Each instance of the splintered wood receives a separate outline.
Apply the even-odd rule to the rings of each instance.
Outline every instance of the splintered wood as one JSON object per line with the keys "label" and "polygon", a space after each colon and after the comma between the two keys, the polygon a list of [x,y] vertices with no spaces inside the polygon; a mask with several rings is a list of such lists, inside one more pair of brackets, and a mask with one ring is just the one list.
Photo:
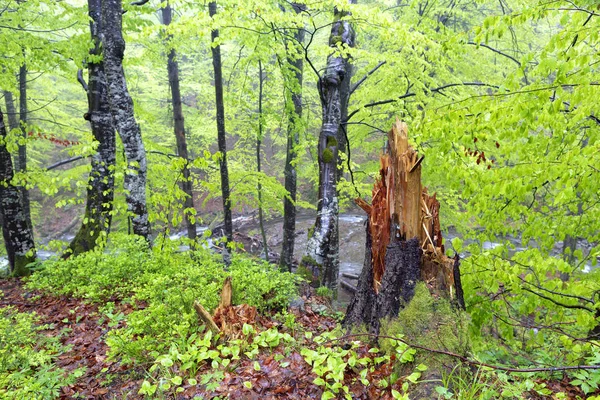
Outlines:
{"label": "splintered wood", "polygon": [[232,288],[231,277],[227,277],[224,283],[221,295],[221,300],[219,305],[212,316],[206,310],[199,302],[195,301],[194,306],[200,319],[204,322],[207,327],[215,333],[222,333],[226,338],[232,339],[242,335],[242,329],[244,324],[251,324],[255,322],[256,316],[256,308],[245,304],[236,306],[232,306]]}
{"label": "splintered wood", "polygon": [[439,217],[440,205],[435,195],[429,196],[426,189],[421,186],[421,166],[424,156],[419,157],[418,153],[408,142],[408,128],[404,122],[397,120],[388,134],[388,143],[384,152],[380,157],[380,175],[373,188],[371,206],[360,198],[354,201],[367,213],[369,221],[369,231],[372,241],[371,249],[374,284],[374,291],[378,293],[385,268],[385,258],[388,245],[393,241],[402,241],[418,237],[423,252],[421,272],[421,278],[434,291],[440,290],[448,292],[452,298],[454,285],[453,270],[454,261],[444,255]]}

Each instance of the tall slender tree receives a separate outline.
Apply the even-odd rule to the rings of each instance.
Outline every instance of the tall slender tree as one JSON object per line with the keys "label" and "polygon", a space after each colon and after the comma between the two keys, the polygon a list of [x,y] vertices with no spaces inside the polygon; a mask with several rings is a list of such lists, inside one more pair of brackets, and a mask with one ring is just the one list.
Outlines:
{"label": "tall slender tree", "polygon": [[0,109],[0,212],[1,216],[3,236],[9,260],[9,269],[14,276],[23,276],[29,274],[28,264],[32,262],[36,259],[35,247],[32,230],[26,219],[21,197],[21,191],[12,184],[14,173],[11,155],[6,146],[7,133],[4,119],[4,115]]}
{"label": "tall slender tree", "polygon": [[[223,92],[222,68],[218,29],[214,28],[211,31],[212,46],[211,47],[214,72],[214,79],[216,103],[216,114],[218,137],[218,147],[220,155],[219,159],[221,180],[222,199],[223,203],[225,236],[230,243],[233,239],[233,233],[231,207],[228,169],[227,164],[227,154]],[[209,4],[209,16],[214,19],[217,13],[217,2],[212,0]]]}
{"label": "tall slender tree", "polygon": [[[291,271],[293,261],[296,217],[297,180],[296,161],[298,154],[297,150],[299,143],[299,134],[302,127],[302,114],[303,110],[302,99],[303,69],[303,55],[298,51],[293,51],[302,45],[305,35],[303,26],[294,31],[293,41],[288,42],[287,58],[284,67],[284,73],[286,85],[286,110],[288,114],[286,157],[284,172],[285,182],[285,188],[289,194],[289,198],[284,196],[283,239],[282,250],[279,263],[281,268]],[[292,3],[293,10],[297,14],[301,13],[305,8],[303,4]]]}
{"label": "tall slender tree", "polygon": [[264,126],[263,105],[263,91],[265,76],[261,60],[259,59],[258,63],[259,67],[259,86],[258,109],[259,118],[258,121],[258,131],[256,141],[256,156],[258,177],[257,184],[258,208],[259,225],[263,243],[264,260],[268,260],[268,249],[267,240],[264,223],[264,219],[262,193],[262,187],[260,179],[261,169],[261,150]]}
{"label": "tall slender tree", "polygon": [[[191,240],[195,240],[197,236],[197,232],[194,213],[193,185],[189,163],[189,157],[184,125],[184,120],[179,79],[179,67],[176,50],[171,43],[172,34],[168,33],[165,41],[169,49],[167,65],[168,73],[168,78],[171,91],[174,126],[178,156],[184,161],[184,165],[182,169],[182,174],[183,178],[180,183],[181,189],[186,195],[184,206],[185,208],[184,212],[188,235]],[[161,9],[162,17],[162,21],[165,26],[169,26],[172,21],[172,9],[168,1],[165,6]]]}
{"label": "tall slender tree", "polygon": [[[88,178],[88,183],[85,215],[82,225],[69,246],[70,252],[65,253],[65,256],[76,255],[94,248],[102,234],[108,234],[111,225],[114,193],[114,173],[116,153],[116,136],[109,104],[103,61],[96,61],[98,57],[92,57],[88,65],[89,86],[85,82],[82,75],[78,74],[81,82],[87,92],[88,104],[88,112],[84,115],[85,119],[90,121],[94,140],[98,142],[98,147],[96,152],[92,157],[90,174]],[[90,19],[90,27],[91,37],[95,47],[90,50],[90,55],[97,56],[101,54],[100,39],[99,35],[102,28],[101,7],[101,0],[88,0],[88,12]]]}
{"label": "tall slender tree", "polygon": [[[18,158],[16,171],[24,173],[27,173],[27,147],[26,142],[28,133],[27,132],[28,109],[27,100],[27,68],[25,62],[20,66],[19,73],[19,115],[22,137],[18,147]],[[26,221],[31,230],[32,229],[29,193],[24,183],[19,188],[21,195],[21,200],[23,204],[23,210]]]}
{"label": "tall slender tree", "polygon": [[102,25],[101,36],[103,52],[104,69],[108,86],[108,97],[111,111],[116,128],[123,143],[128,165],[125,177],[124,186],[127,193],[127,207],[130,214],[134,233],[148,239],[150,235],[150,227],[146,199],[147,161],[140,128],[135,119],[132,99],[128,91],[122,63],[125,49],[125,43],[122,33],[122,18],[123,12],[121,0],[102,0]]}
{"label": "tall slender tree", "polygon": [[339,244],[338,217],[339,209],[337,192],[338,154],[339,149],[338,136],[342,119],[342,102],[341,89],[346,79],[351,79],[347,76],[348,66],[348,56],[345,52],[345,48],[354,46],[355,34],[350,22],[345,17],[350,16],[349,12],[341,10],[336,7],[334,11],[334,21],[331,28],[329,43],[332,51],[327,60],[327,64],[324,75],[319,78],[318,86],[322,108],[322,124],[318,144],[319,184],[317,215],[313,233],[307,244],[307,256],[303,259],[319,269],[321,284],[330,288],[336,292],[339,272]]}

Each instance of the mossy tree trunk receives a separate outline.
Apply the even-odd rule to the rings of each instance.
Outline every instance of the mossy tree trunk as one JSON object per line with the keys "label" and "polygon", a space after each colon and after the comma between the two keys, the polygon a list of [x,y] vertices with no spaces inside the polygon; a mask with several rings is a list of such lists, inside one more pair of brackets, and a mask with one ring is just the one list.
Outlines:
{"label": "mossy tree trunk", "polygon": [[7,133],[2,111],[0,109],[0,213],[2,216],[2,230],[9,261],[9,269],[12,275],[17,276],[23,276],[29,274],[28,264],[36,260],[36,255],[35,248],[31,226],[28,224],[22,202],[21,193],[19,189],[11,184],[14,176],[14,172],[11,155],[5,144]]}
{"label": "mossy tree trunk", "polygon": [[319,270],[319,276],[321,284],[337,292],[339,265],[339,243],[338,220],[339,207],[337,193],[338,155],[339,146],[338,137],[342,120],[342,101],[341,90],[346,79],[351,79],[347,75],[349,55],[340,51],[339,47],[346,48],[354,46],[355,34],[350,22],[345,18],[350,14],[336,8],[334,12],[334,22],[331,29],[329,44],[333,50],[328,58],[325,73],[319,80],[318,85],[322,107],[322,125],[318,144],[319,186],[317,212],[317,216],[312,236],[308,239],[306,256],[302,260],[310,260],[311,266],[316,266]]}
{"label": "mossy tree trunk", "polygon": [[[90,121],[93,137],[98,143],[97,151],[92,157],[90,174],[88,180],[86,206],[84,218],[80,228],[69,246],[69,251],[65,252],[64,257],[74,256],[93,249],[98,243],[99,238],[108,234],[111,225],[114,193],[114,173],[116,158],[116,135],[108,99],[107,87],[103,61],[88,63],[88,70],[89,83],[87,87],[88,111],[83,117]],[[99,33],[101,29],[101,0],[88,0],[88,12],[90,19],[90,27],[91,37],[95,46],[89,53],[96,56],[101,54]]]}
{"label": "mossy tree trunk", "polygon": [[366,248],[364,265],[358,283],[357,290],[348,307],[343,324],[348,327],[366,324],[373,333],[378,333],[382,319],[396,317],[400,309],[412,299],[416,284],[419,280],[425,282],[430,291],[447,296],[464,309],[458,258],[453,259],[445,257],[439,218],[439,203],[435,196],[429,196],[426,188],[421,187],[421,163],[423,159],[408,143],[406,124],[397,121],[388,135],[388,144],[385,152],[380,158],[380,179],[374,184],[372,206],[358,198],[357,203],[368,215]]}

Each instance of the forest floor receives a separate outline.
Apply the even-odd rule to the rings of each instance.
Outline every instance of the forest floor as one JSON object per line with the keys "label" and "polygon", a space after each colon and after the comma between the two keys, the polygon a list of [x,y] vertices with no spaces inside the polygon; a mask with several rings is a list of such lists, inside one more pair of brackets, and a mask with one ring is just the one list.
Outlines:
{"label": "forest floor", "polygon": [[[147,398],[137,393],[147,375],[148,366],[140,365],[132,367],[107,358],[108,345],[104,342],[108,332],[119,327],[99,312],[98,306],[75,298],[49,296],[28,290],[19,279],[0,279],[0,307],[12,306],[22,313],[36,312],[44,326],[42,333],[48,336],[60,337],[67,350],[55,360],[57,366],[68,372],[84,367],[84,373],[74,383],[60,388],[60,398],[112,399],[117,398],[138,399]],[[225,373],[217,388],[209,388],[205,385],[182,384],[182,392],[161,397],[182,399],[203,398],[260,399],[322,399],[323,389],[314,383],[317,377],[298,349],[288,349],[283,344],[267,351],[263,350],[251,358],[242,358]],[[377,363],[366,377],[370,384],[365,385],[351,373],[346,375],[344,381],[353,399],[393,399],[392,389],[398,393],[407,377],[401,377],[386,388],[373,383],[388,379],[394,369],[394,355],[391,360]],[[299,308],[290,308],[289,312],[294,314],[298,325],[304,333],[311,332],[315,335],[334,329],[337,323],[331,314],[323,313],[325,299],[310,295]],[[565,380],[543,382],[554,394],[550,396],[542,396],[536,393],[524,393],[522,398],[531,399],[584,399],[585,394]],[[268,316],[259,316],[256,325],[257,331],[274,327],[285,330],[281,324]],[[431,388],[410,393],[411,399],[440,398]],[[369,351],[371,347],[365,343],[355,350],[362,357],[376,357]],[[115,301],[116,307],[125,314],[132,311],[132,305]],[[198,376],[211,371],[207,362],[205,371],[198,371]],[[555,393],[562,393],[562,397],[555,397]]]}

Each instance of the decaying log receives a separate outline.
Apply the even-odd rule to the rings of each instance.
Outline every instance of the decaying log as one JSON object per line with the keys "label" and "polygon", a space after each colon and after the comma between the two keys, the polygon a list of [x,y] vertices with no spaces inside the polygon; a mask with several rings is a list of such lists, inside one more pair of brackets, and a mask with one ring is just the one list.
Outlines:
{"label": "decaying log", "polygon": [[416,282],[423,281],[434,295],[447,297],[464,309],[464,302],[460,277],[458,255],[453,260],[445,255],[439,217],[440,204],[435,194],[431,197],[421,183],[421,171],[423,159],[408,142],[408,130],[406,124],[397,120],[388,134],[388,144],[385,151],[380,157],[380,176],[374,185],[371,205],[362,199],[354,200],[368,215],[365,260],[353,299],[348,307],[344,323],[346,327],[366,323],[373,333],[378,333],[381,318],[396,317],[401,308],[412,299]]}

